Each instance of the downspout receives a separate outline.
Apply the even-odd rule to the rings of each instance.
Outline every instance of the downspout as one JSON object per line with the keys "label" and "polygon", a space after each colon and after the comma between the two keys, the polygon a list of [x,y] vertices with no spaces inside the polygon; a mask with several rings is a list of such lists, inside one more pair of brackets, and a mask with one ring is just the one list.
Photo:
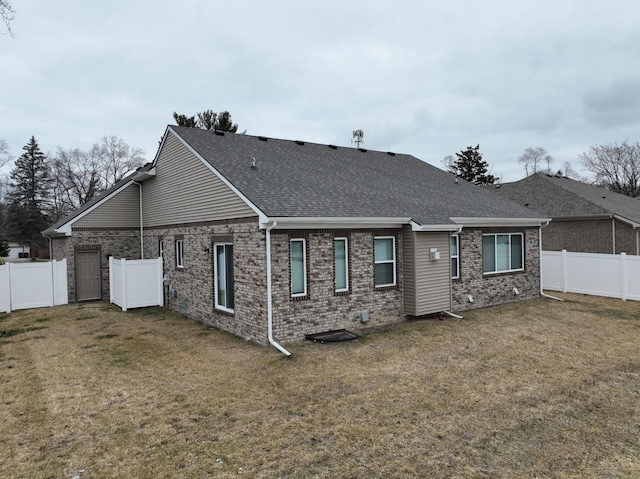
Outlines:
{"label": "downspout", "polygon": [[542,255],[542,227],[546,226],[551,222],[546,220],[546,224],[540,226],[539,231],[539,242],[540,274],[539,273],[540,279],[540,292],[541,296],[560,301],[564,301],[563,299],[547,294],[543,292],[542,277],[542,267],[541,263]]}
{"label": "downspout", "polygon": [[613,249],[612,254],[616,255],[616,235],[615,218],[612,217],[612,243]]}
{"label": "downspout", "polygon": [[277,222],[275,220],[266,230],[266,248],[267,270],[267,296],[268,330],[268,339],[269,343],[281,352],[287,357],[291,357],[291,353],[273,339],[273,316],[272,293],[272,287],[271,256],[271,238],[270,234],[271,230],[277,226]]}
{"label": "downspout", "polygon": [[143,225],[143,189],[142,184],[134,180],[133,183],[139,186],[139,205],[140,227],[140,243],[141,253],[140,255],[141,259],[144,259],[144,240],[143,236],[144,232]]}

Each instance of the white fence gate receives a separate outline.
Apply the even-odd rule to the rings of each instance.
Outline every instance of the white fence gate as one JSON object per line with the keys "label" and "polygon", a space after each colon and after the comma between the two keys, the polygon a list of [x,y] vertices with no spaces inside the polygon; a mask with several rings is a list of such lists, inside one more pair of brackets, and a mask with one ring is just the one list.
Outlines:
{"label": "white fence gate", "polygon": [[125,311],[130,308],[134,308],[163,305],[163,273],[162,258],[138,260],[115,259],[110,256],[109,263],[110,293],[110,302],[119,306]]}
{"label": "white fence gate", "polygon": [[627,256],[624,252],[619,255],[547,251],[543,251],[541,258],[541,281],[544,289],[566,292],[571,292],[624,299],[640,300],[640,256]]}
{"label": "white fence gate", "polygon": [[0,266],[0,312],[11,312],[12,310],[54,306],[68,303],[67,272],[67,260],[34,263],[10,263]]}

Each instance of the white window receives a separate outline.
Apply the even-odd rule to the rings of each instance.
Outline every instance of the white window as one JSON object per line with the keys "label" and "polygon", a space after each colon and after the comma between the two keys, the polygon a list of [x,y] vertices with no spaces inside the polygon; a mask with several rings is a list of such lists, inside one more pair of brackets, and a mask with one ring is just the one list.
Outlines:
{"label": "white window", "polygon": [[233,246],[229,243],[215,243],[214,248],[215,254],[214,259],[215,295],[215,307],[228,312],[234,312],[234,287],[233,264]]}
{"label": "white window", "polygon": [[451,271],[451,275],[452,279],[458,279],[460,274],[459,267],[459,239],[458,235],[451,235],[450,241]]}
{"label": "white window", "polygon": [[335,292],[344,292],[349,290],[348,263],[348,242],[347,238],[334,238],[334,266],[335,274],[334,272]]}
{"label": "white window", "polygon": [[184,268],[184,241],[182,240],[176,240],[175,244],[176,258],[176,267],[179,268]]}
{"label": "white window", "polygon": [[483,273],[487,274],[504,272],[519,271],[524,269],[524,259],[523,234],[488,234],[483,236]]}
{"label": "white window", "polygon": [[375,287],[395,286],[396,282],[395,242],[395,237],[374,237],[374,244],[375,279]]}
{"label": "white window", "polygon": [[306,296],[307,292],[306,254],[306,243],[305,239],[291,239],[290,242],[291,279],[291,293],[292,297],[299,297]]}

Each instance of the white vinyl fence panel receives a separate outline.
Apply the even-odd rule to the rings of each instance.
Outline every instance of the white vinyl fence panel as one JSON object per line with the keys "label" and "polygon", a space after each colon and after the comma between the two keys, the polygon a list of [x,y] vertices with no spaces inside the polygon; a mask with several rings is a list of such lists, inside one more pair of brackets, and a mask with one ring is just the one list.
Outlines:
{"label": "white vinyl fence panel", "polygon": [[67,261],[63,260],[37,263],[8,263],[0,267],[0,311],[9,312],[13,310],[54,306],[68,303],[67,274]]}
{"label": "white vinyl fence panel", "polygon": [[110,295],[110,301],[120,307],[125,311],[130,308],[134,308],[163,305],[163,281],[162,258],[138,260],[115,259],[111,257],[109,261]]}
{"label": "white vinyl fence panel", "polygon": [[542,284],[544,289],[566,292],[571,292],[633,300],[640,300],[640,256],[627,256],[624,252],[620,255],[543,251],[541,258],[541,268]]}

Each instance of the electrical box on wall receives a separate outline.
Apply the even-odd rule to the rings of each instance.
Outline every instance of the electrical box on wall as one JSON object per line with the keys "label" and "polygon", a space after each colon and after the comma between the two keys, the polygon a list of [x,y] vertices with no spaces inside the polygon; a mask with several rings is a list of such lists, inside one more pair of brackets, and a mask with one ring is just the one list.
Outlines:
{"label": "electrical box on wall", "polygon": [[437,248],[430,248],[430,257],[431,261],[435,261],[440,259],[440,253]]}

